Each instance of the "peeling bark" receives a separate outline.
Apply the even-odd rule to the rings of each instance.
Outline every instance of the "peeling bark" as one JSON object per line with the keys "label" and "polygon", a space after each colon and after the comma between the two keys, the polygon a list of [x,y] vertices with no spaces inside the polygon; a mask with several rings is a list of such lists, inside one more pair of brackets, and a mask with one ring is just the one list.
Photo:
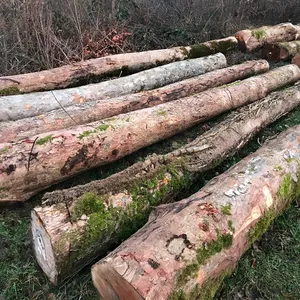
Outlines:
{"label": "peeling bark", "polygon": [[127,291],[132,293],[132,299],[162,300],[171,299],[212,299],[223,279],[234,270],[239,259],[252,243],[260,237],[268,228],[276,216],[282,213],[299,193],[300,125],[286,131],[274,140],[268,142],[260,149],[247,157],[223,174],[213,179],[197,193],[186,199],[159,207],[157,212],[152,215],[145,226],[106,257],[92,267],[92,276],[94,284],[101,296],[106,300],[123,299]]}
{"label": "peeling bark", "polygon": [[221,113],[255,101],[266,96],[270,92],[300,79],[300,69],[295,65],[288,65],[225,87],[212,89],[196,95],[156,106],[117,116],[112,119],[106,119],[102,121],[75,127],[65,130],[51,132],[15,143],[5,143],[0,145],[0,177],[1,187],[5,187],[5,192],[0,193],[0,201],[25,201],[35,194],[53,184],[64,180],[89,169],[110,163],[154,143],[172,136]]}
{"label": "peeling bark", "polygon": [[[73,105],[63,109],[57,109],[34,117],[22,119],[14,121],[2,122],[0,127],[0,143],[12,141],[46,132],[70,127],[74,124],[74,120],[78,124],[88,123],[107,118],[120,114],[161,104],[207,90],[207,89],[225,84],[267,71],[269,68],[267,61],[261,60],[247,62],[234,66],[214,71],[160,88],[135,94],[126,95],[121,97],[110,99]],[[211,69],[224,67],[226,63],[225,58],[224,61],[220,61],[220,65],[213,64],[209,65]],[[65,109],[69,113],[66,115]]]}
{"label": "peeling bark", "polygon": [[29,92],[50,90],[85,84],[93,80],[114,75],[118,76],[131,74],[139,71],[175,61],[205,56],[221,52],[225,53],[230,50],[234,50],[237,46],[237,40],[233,37],[229,37],[223,39],[211,41],[196,45],[181,47],[177,47],[169,49],[155,50],[142,52],[113,55],[95,59],[80,62],[44,71],[3,77],[0,77],[0,95],[23,92]]}
{"label": "peeling bark", "polygon": [[[152,155],[143,162],[139,162],[123,171],[102,180],[98,180],[82,186],[78,186],[45,194],[43,206],[34,208],[32,212],[32,232],[35,254],[38,262],[52,283],[56,284],[85,266],[89,261],[105,254],[107,249],[123,240],[145,223],[150,212],[149,207],[172,201],[178,192],[186,188],[197,179],[197,174],[212,168],[241,148],[261,129],[293,109],[300,104],[300,90],[299,85],[282,91],[273,93],[264,99],[244,107],[233,113],[222,122],[190,143],[179,149],[164,155]],[[78,212],[79,204],[89,193],[106,200],[108,214],[99,216],[104,219],[119,209],[127,211],[130,217],[126,224],[126,214],[119,211],[118,216],[111,220],[111,227],[102,231],[98,230],[98,234],[91,239],[91,232],[93,232],[93,213],[97,213],[97,209],[92,209],[88,215],[86,211]],[[131,210],[135,203],[140,203],[136,210]],[[41,248],[41,244],[45,246]]]}
{"label": "peeling bark", "polygon": [[[0,100],[1,104],[0,121],[11,121],[36,116],[43,117],[43,113],[62,108],[68,109],[69,106],[75,106],[79,108],[84,104],[91,105],[97,100],[105,100],[114,97],[120,96],[151,89],[205,73],[220,68],[226,67],[226,59],[223,54],[219,53],[208,57],[201,58],[174,63],[144,71],[133,75],[109,81],[68,89],[20,95],[1,97]],[[66,113],[64,117],[69,117]]]}
{"label": "peeling bark", "polygon": [[263,50],[263,56],[269,60],[275,61],[279,61],[283,60],[283,61],[291,59],[298,54],[299,56],[300,54],[300,41],[290,41],[292,42],[273,43],[269,43],[264,45]]}
{"label": "peeling bark", "polygon": [[258,28],[250,30],[250,29],[238,31],[235,35],[238,41],[239,49],[244,52],[251,52],[262,47],[266,43],[286,42],[291,41],[296,39],[300,39],[300,26],[289,23],[283,23],[278,25],[270,26],[265,26]]}

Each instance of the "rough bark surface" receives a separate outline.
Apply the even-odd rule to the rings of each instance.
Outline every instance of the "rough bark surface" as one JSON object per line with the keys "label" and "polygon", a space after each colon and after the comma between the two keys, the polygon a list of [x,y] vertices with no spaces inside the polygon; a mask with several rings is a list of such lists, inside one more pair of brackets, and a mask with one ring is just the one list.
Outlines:
{"label": "rough bark surface", "polygon": [[71,128],[66,130],[52,132],[16,143],[7,143],[1,144],[0,164],[0,174],[1,184],[5,191],[0,194],[0,201],[20,201],[25,200],[36,193],[52,184],[73,176],[88,169],[110,163],[135,151],[166,138],[230,109],[258,100],[273,90],[296,81],[300,79],[300,69],[294,65],[289,65],[271,71],[262,75],[250,78],[233,85],[222,88],[216,88],[196,95],[153,107],[117,116],[114,118]]}
{"label": "rough bark surface", "polygon": [[232,272],[241,256],[247,249],[270,225],[273,219],[284,210],[299,192],[300,125],[288,130],[275,139],[267,143],[260,149],[240,162],[223,174],[213,179],[197,193],[190,197],[179,202],[162,206],[150,217],[149,221],[144,227],[105,258],[92,267],[92,276],[94,284],[102,298],[107,300],[118,299],[125,299],[128,284],[131,285],[129,292],[134,289],[136,293],[131,299],[163,300],[170,299],[212,299],[219,285],[225,276]]}
{"label": "rough bark surface", "polygon": [[53,110],[74,105],[80,105],[86,103],[90,103],[96,100],[104,100],[110,98],[155,88],[204,73],[221,68],[226,67],[226,59],[223,54],[219,53],[212,56],[172,63],[167,65],[158,67],[125,77],[109,81],[74,88],[29,94],[0,97],[1,106],[0,117],[0,121],[5,121],[16,120],[40,115]]}
{"label": "rough bark surface", "polygon": [[231,109],[248,104],[266,96],[269,92],[300,80],[300,69],[295,65],[288,65],[225,87],[212,89],[196,95],[153,107],[117,116],[114,118],[75,127],[65,130],[51,132],[15,143],[6,143],[0,144],[0,201],[25,201],[38,192],[53,184],[92,168],[107,164],[117,160],[142,148],[164,139]]}
{"label": "rough bark surface", "polygon": [[150,51],[115,55],[89,60],[68,65],[57,68],[39,72],[4,77],[0,77],[0,95],[12,93],[50,90],[77,85],[88,82],[93,79],[115,75],[119,76],[123,73],[128,74],[137,72],[141,70],[184,59],[200,57],[213,54],[220,52],[224,53],[237,47],[237,40],[233,37],[229,37],[223,39],[211,41],[200,44],[190,46],[159,50],[154,50]]}
{"label": "rough bark surface", "polygon": [[287,60],[291,59],[298,54],[300,55],[300,41],[290,41],[292,42],[273,43],[269,43],[264,45],[263,50],[263,56],[269,60],[276,61]]}
{"label": "rough bark surface", "polygon": [[250,29],[240,31],[235,34],[236,39],[237,37],[239,47],[241,51],[246,52],[251,52],[257,49],[262,47],[266,43],[271,43],[291,41],[300,38],[300,26],[289,23],[283,23],[278,25],[270,26],[265,26],[258,28],[250,30]]}
{"label": "rough bark surface", "polygon": [[[214,71],[195,77],[171,84],[161,88],[128,95],[116,98],[96,101],[92,103],[88,102],[71,106],[65,109],[57,109],[40,115],[35,117],[27,118],[14,121],[2,122],[0,128],[0,143],[19,140],[23,138],[49,131],[57,130],[70,127],[75,124],[81,124],[88,123],[107,118],[123,113],[154,106],[160,104],[201,92],[210,88],[225,84],[267,71],[269,68],[268,62],[263,60],[247,62],[234,66]],[[211,69],[217,65],[210,65]]]}
{"label": "rough bark surface", "polygon": [[[250,138],[254,135],[263,127],[274,121],[300,104],[300,87],[296,86],[282,91],[273,93],[264,99],[244,107],[233,113],[218,125],[185,146],[165,155],[155,155],[148,157],[146,161],[137,163],[123,171],[103,180],[94,181],[88,184],[45,194],[43,206],[35,208],[32,212],[32,233],[37,261],[52,283],[56,283],[71,275],[87,264],[89,260],[102,256],[111,245],[121,242],[124,237],[120,238],[121,232],[133,233],[139,227],[132,224],[144,214],[144,222],[149,214],[149,206],[159,205],[174,199],[178,191],[196,180],[196,174],[212,168],[244,146]],[[127,211],[135,200],[145,204],[130,214],[130,224],[125,224],[120,214],[117,218],[113,219],[111,228],[107,231],[101,232],[91,241],[87,242],[91,225],[89,218],[97,210],[92,210],[89,214],[77,213],[77,218],[69,219],[88,192],[108,200],[109,206],[106,208],[110,211],[120,209]],[[142,194],[138,194],[134,186],[143,186]],[[148,186],[144,184],[148,180],[157,184]],[[72,251],[76,251],[76,257],[72,256]],[[147,194],[147,202],[142,198]],[[159,192],[159,198],[155,198]],[[139,225],[143,225],[142,221]]]}
{"label": "rough bark surface", "polygon": [[292,60],[292,64],[294,64],[298,66],[299,68],[300,66],[300,54],[296,55]]}

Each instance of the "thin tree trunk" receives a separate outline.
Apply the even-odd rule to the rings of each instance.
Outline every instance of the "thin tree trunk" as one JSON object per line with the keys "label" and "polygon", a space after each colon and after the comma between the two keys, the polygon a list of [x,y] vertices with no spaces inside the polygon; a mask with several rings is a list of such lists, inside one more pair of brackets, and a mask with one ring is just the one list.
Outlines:
{"label": "thin tree trunk", "polygon": [[294,40],[300,37],[300,26],[289,23],[283,23],[278,25],[270,26],[264,26],[259,28],[253,29],[242,30],[236,33],[235,36],[237,38],[239,47],[241,51],[246,52],[251,52],[262,47],[266,43],[286,42]]}
{"label": "thin tree trunk", "polygon": [[228,37],[223,39],[205,42],[205,43],[182,47],[177,47],[169,49],[155,50],[140,52],[114,55],[93,59],[39,72],[2,77],[0,77],[0,95],[5,95],[23,92],[29,92],[50,90],[85,84],[93,80],[98,80],[102,77],[127,75],[149,68],[176,61],[205,56],[221,52],[225,53],[230,50],[237,49],[237,40],[233,37]]}
{"label": "thin tree trunk", "polygon": [[[39,116],[1,123],[0,134],[0,143],[19,140],[23,138],[39,134],[45,132],[71,127],[74,123],[79,124],[89,123],[106,118],[112,117],[119,114],[137,110],[153,106],[171,101],[197,93],[201,92],[213,87],[219,86],[257,74],[267,71],[269,68],[267,61],[261,60],[247,62],[234,66],[214,71],[160,88],[149,91],[132,94],[111,99],[95,101],[95,103],[86,103],[70,106],[65,109],[58,109],[43,114]],[[66,114],[65,110],[69,113]]]}
{"label": "thin tree trunk", "polygon": [[235,84],[222,88],[215,88],[199,94],[149,108],[117,116],[112,119],[106,119],[102,121],[74,127],[70,129],[51,132],[15,143],[8,143],[0,144],[0,201],[24,201],[38,192],[53,184],[64,180],[92,168],[108,164],[151,144],[170,137],[189,128],[224,112],[255,101],[264,97],[270,92],[300,79],[300,69],[295,65],[288,65],[257,76],[246,79]]}
{"label": "thin tree trunk", "polygon": [[300,54],[296,55],[292,60],[292,64],[294,64],[298,66],[299,68],[300,66]]}
{"label": "thin tree trunk", "polygon": [[[150,212],[150,206],[154,206],[174,200],[178,192],[181,192],[196,180],[199,173],[212,168],[244,146],[250,138],[256,134],[259,130],[288,112],[300,104],[300,87],[293,87],[282,91],[274,93],[262,100],[234,112],[221,123],[183,147],[165,155],[152,155],[146,161],[137,163],[123,171],[102,180],[94,181],[88,184],[45,194],[43,206],[34,208],[32,212],[32,232],[35,254],[38,262],[52,283],[56,283],[73,274],[98,256],[103,256],[111,246],[119,243],[137,230],[145,223]],[[106,208],[102,212],[92,203],[100,203],[106,201]]]}
{"label": "thin tree trunk", "polygon": [[283,212],[299,192],[299,178],[300,168],[298,160],[300,153],[300,125],[288,130],[275,139],[267,143],[260,149],[247,157],[223,174],[215,178],[194,195],[181,201],[159,207],[150,217],[149,221],[144,227],[105,258],[92,267],[92,276],[94,284],[102,298],[106,300],[120,299],[125,300],[129,294],[131,300],[140,299],[155,300],[178,299],[212,299],[223,279],[234,270],[240,257],[248,248],[256,240],[267,230],[274,218]]}
{"label": "thin tree trunk", "polygon": [[[129,94],[159,87],[214,70],[226,67],[226,59],[223,54],[219,53],[208,57],[178,62],[155,68],[125,77],[109,81],[68,89],[44,92],[21,95],[7,96],[0,97],[1,106],[0,117],[0,121],[11,121],[36,116],[42,117],[44,113],[62,108],[63,107],[66,111],[69,106],[76,106],[80,108],[82,104],[93,105],[96,100],[105,100],[110,98]],[[66,117],[69,117],[66,112]]]}
{"label": "thin tree trunk", "polygon": [[300,54],[300,41],[290,41],[292,42],[272,43],[268,43],[264,45],[263,50],[263,56],[267,58],[269,60],[275,61],[279,61],[283,60],[283,61],[291,59],[298,54]]}

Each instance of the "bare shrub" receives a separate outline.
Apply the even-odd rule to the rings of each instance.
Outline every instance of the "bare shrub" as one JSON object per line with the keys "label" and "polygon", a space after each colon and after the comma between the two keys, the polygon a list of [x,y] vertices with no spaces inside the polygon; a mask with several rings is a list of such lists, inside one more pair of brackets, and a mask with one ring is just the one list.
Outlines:
{"label": "bare shrub", "polygon": [[50,68],[75,61],[128,51],[137,51],[189,44],[230,35],[239,30],[244,28],[290,21],[296,23],[300,23],[300,6],[296,0],[203,0],[77,0],[0,0],[0,53],[2,60],[0,60],[0,74],[4,75],[34,71]]}

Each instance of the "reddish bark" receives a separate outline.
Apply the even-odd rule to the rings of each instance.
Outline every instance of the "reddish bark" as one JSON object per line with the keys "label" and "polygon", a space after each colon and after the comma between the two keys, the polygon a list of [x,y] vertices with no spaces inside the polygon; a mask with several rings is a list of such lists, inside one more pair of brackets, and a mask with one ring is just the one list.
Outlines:
{"label": "reddish bark", "polygon": [[[28,92],[50,90],[72,86],[79,85],[83,82],[87,83],[92,79],[110,76],[114,74],[118,76],[126,74],[138,72],[138,71],[179,60],[204,56],[220,52],[226,52],[235,49],[237,45],[237,40],[233,37],[229,37],[223,39],[211,41],[197,45],[150,51],[114,55],[101,58],[93,59],[44,71],[3,77],[0,78],[0,95],[15,92]],[[194,51],[200,48],[205,50],[201,51]]]}
{"label": "reddish bark", "polygon": [[[58,109],[47,112],[35,117],[21,119],[14,121],[2,122],[0,130],[0,143],[7,142],[39,134],[44,132],[57,130],[74,126],[74,119],[78,125],[92,122],[124,113],[153,106],[171,101],[197,93],[201,92],[210,88],[225,84],[267,71],[269,68],[268,62],[262,60],[246,62],[238,65],[210,72],[205,74],[168,85],[161,88],[123,96],[117,98],[95,101],[92,105],[90,102],[78,104],[66,108],[67,112],[72,118],[67,115],[64,109]],[[210,67],[223,67],[215,64]]]}
{"label": "reddish bark", "polygon": [[40,191],[53,184],[92,168],[113,162],[142,148],[174,135],[221,113],[255,101],[264,97],[271,91],[300,80],[300,69],[295,65],[288,65],[257,76],[246,79],[235,84],[220,88],[211,89],[205,92],[178,100],[153,107],[117,116],[115,118],[76,127],[66,130],[51,132],[16,143],[0,144],[0,201],[23,201]]}
{"label": "reddish bark", "polygon": [[132,300],[139,299],[155,300],[178,299],[212,299],[217,288],[225,277],[232,272],[241,256],[255,240],[259,238],[270,225],[274,218],[285,210],[298,192],[300,167],[299,163],[300,151],[300,125],[288,130],[275,139],[267,143],[260,149],[247,157],[223,174],[213,179],[197,193],[190,197],[181,201],[159,207],[144,227],[106,257],[92,267],[92,276],[94,284],[101,296],[106,300],[119,299],[125,299],[126,292],[131,293]]}
{"label": "reddish bark", "polygon": [[246,52],[251,52],[261,47],[266,43],[273,43],[278,42],[291,41],[300,38],[300,26],[294,25],[290,23],[283,23],[278,25],[270,26],[264,26],[259,28],[253,29],[242,30],[236,33],[235,36],[237,38],[239,47],[241,51]]}

